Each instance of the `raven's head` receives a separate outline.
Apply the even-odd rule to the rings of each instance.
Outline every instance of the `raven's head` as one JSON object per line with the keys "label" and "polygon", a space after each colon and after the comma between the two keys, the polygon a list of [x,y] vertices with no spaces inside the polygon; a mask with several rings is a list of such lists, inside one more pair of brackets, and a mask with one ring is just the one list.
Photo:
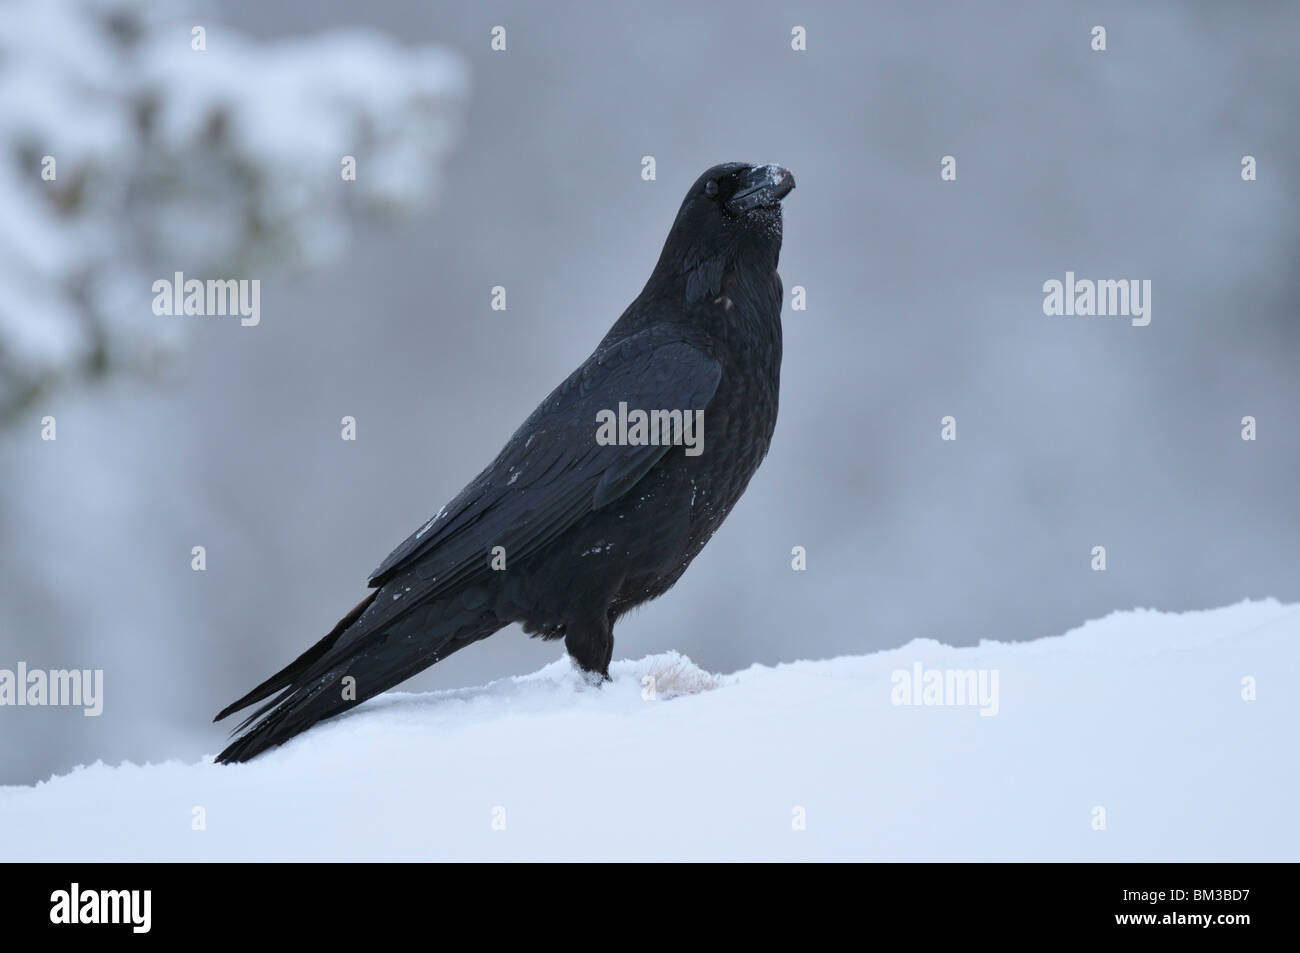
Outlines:
{"label": "raven's head", "polygon": [[746,163],[723,163],[704,172],[691,187],[679,209],[655,273],[662,279],[672,275],[687,276],[687,298],[693,300],[717,291],[724,271],[739,265],[775,269],[782,239],[781,201],[795,186],[793,174],[779,165],[753,165]]}

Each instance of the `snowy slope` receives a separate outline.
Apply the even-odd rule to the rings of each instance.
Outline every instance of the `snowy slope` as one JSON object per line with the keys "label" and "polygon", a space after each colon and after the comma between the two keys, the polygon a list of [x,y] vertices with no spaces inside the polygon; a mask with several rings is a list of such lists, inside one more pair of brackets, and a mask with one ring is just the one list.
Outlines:
{"label": "snowy slope", "polygon": [[[31,787],[0,787],[0,859],[679,859],[1300,859],[1296,802],[1300,608],[1268,600],[1197,613],[1120,612],[1053,639],[955,649],[923,640],[890,652],[710,676],[674,655],[615,663],[612,686],[586,688],[564,659],[531,676],[455,692],[386,696],[247,765],[182,764],[91,766]],[[983,715],[977,705],[894,705],[918,662],[923,670],[974,670],[997,678],[996,714]],[[657,676],[658,698],[643,699],[642,677]],[[206,829],[194,830],[195,807],[201,808]]]}

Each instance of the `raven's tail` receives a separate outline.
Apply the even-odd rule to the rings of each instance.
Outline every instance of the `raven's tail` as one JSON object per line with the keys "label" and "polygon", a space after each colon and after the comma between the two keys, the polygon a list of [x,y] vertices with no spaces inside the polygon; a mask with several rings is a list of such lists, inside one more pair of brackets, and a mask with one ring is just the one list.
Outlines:
{"label": "raven's tail", "polygon": [[334,650],[342,634],[353,625],[375,598],[375,592],[352,610],[328,635],[291,664],[221,711],[213,721],[281,692],[247,717],[235,730],[243,732],[216,757],[216,763],[243,762],[286,741],[320,721],[337,715],[388,689],[461,648],[495,632],[504,626],[490,613],[454,613],[411,638],[401,624],[358,640],[356,645]]}

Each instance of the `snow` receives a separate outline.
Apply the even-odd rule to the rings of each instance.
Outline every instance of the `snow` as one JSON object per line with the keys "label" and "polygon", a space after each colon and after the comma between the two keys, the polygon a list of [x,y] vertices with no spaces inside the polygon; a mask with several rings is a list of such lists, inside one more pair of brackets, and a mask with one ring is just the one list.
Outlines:
{"label": "snow", "polygon": [[[957,649],[927,639],[878,654],[762,667],[717,677],[672,654],[614,663],[612,684],[588,687],[564,658],[532,675],[459,691],[386,695],[246,765],[182,764],[88,766],[32,787],[0,787],[0,860],[475,859],[844,859],[1296,860],[1300,847],[1295,811],[1296,728],[1300,723],[1300,607],[1264,600],[1209,611],[1169,614],[1145,610],[1116,613],[1055,638]],[[979,705],[898,705],[900,681],[920,670],[973,670],[997,687],[996,714],[982,715]],[[642,681],[654,677],[653,698]]]}

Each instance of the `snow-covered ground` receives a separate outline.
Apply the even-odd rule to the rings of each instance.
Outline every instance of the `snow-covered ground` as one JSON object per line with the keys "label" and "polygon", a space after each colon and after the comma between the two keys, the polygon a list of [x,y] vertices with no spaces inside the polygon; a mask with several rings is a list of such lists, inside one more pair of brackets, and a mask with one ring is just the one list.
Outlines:
{"label": "snow-covered ground", "polygon": [[[671,654],[615,663],[613,684],[589,689],[563,659],[533,675],[460,691],[385,696],[248,764],[92,765],[32,787],[0,787],[0,860],[195,859],[1180,859],[1300,860],[1296,797],[1300,669],[1300,608],[1269,600],[1198,613],[1119,612],[1057,638],[956,649],[925,639],[888,652],[712,676]],[[936,671],[955,692],[959,672],[972,671],[976,704],[901,704],[919,667],[921,700]]]}

